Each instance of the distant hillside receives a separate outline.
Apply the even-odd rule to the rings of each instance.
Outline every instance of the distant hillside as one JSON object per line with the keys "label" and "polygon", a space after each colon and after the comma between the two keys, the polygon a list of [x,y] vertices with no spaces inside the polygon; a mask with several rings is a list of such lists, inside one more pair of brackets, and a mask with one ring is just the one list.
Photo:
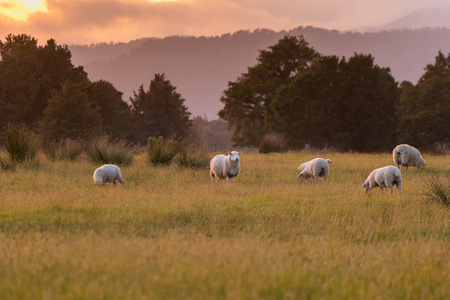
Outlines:
{"label": "distant hillside", "polygon": [[415,11],[399,19],[394,21],[387,25],[382,28],[386,30],[399,29],[416,29],[429,27],[430,28],[440,28],[445,27],[450,28],[450,6],[440,5],[426,8]]}
{"label": "distant hillside", "polygon": [[91,80],[103,79],[111,82],[116,88],[124,93],[124,99],[128,100],[142,83],[146,90],[155,73],[164,73],[185,99],[190,112],[195,116],[206,114],[209,119],[217,119],[217,112],[223,107],[219,100],[229,81],[233,81],[249,67],[255,65],[260,50],[274,44],[286,34],[297,36],[302,35],[320,54],[350,57],[357,53],[372,54],[380,67],[389,67],[394,78],[398,81],[408,80],[414,83],[422,76],[424,67],[433,61],[439,50],[445,53],[450,53],[450,30],[443,28],[438,29],[396,30],[368,33],[342,32],[326,30],[310,27],[299,27],[289,31],[276,32],[269,30],[244,31],[213,37],[169,37],[162,39],[153,38],[136,40],[129,43],[92,45],[88,46],[69,46],[73,56],[73,64],[84,66]]}

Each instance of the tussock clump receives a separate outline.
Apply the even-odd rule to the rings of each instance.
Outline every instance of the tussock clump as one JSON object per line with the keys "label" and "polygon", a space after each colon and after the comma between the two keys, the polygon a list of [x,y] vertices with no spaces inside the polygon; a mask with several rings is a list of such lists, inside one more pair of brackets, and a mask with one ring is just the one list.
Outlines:
{"label": "tussock clump", "polygon": [[209,165],[209,161],[210,161],[206,147],[200,147],[198,148],[193,145],[183,148],[179,154],[177,162],[178,166],[186,168],[203,169],[207,169]]}
{"label": "tussock clump", "polygon": [[3,140],[6,147],[6,150],[10,157],[11,161],[18,162],[23,162],[27,160],[31,161],[35,158],[39,150],[39,143],[36,134],[32,131],[22,124],[14,124],[8,123],[3,129]]}
{"label": "tussock clump", "polygon": [[127,142],[122,140],[114,139],[110,139],[109,135],[105,135],[94,139],[88,143],[85,150],[88,157],[92,162],[99,164],[107,164],[128,165],[132,163],[133,157],[131,152],[131,148]]}
{"label": "tussock clump", "polygon": [[170,165],[174,158],[185,148],[185,144],[183,141],[179,140],[174,137],[165,139],[161,136],[157,138],[153,137],[148,137],[147,151],[149,163],[155,166],[160,165]]}
{"label": "tussock clump", "polygon": [[450,144],[448,143],[436,143],[433,149],[435,154],[442,155],[446,155],[450,154]]}
{"label": "tussock clump", "polygon": [[441,180],[437,177],[432,177],[431,179],[426,182],[427,187],[428,189],[425,195],[426,195],[427,199],[445,206],[450,207],[450,185],[448,182],[447,185],[446,185],[440,181]]}
{"label": "tussock clump", "polygon": [[10,159],[10,158],[6,153],[2,152],[0,152],[0,167],[2,170],[9,171],[14,171],[16,167],[16,162]]}
{"label": "tussock clump", "polygon": [[283,152],[286,148],[286,144],[285,135],[280,133],[269,133],[265,135],[261,141],[259,148],[259,152],[262,153]]}
{"label": "tussock clump", "polygon": [[47,158],[53,160],[59,159],[64,160],[68,160],[75,161],[81,154],[84,150],[84,144],[79,140],[61,140],[59,143],[55,142],[46,144],[44,148],[44,152]]}

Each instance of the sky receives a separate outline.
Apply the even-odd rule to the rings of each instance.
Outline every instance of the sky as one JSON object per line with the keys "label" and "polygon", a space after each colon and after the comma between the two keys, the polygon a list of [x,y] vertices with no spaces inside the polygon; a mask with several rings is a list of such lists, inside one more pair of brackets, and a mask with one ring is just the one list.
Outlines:
{"label": "sky", "polygon": [[277,31],[288,30],[301,26],[311,26],[342,31],[363,31],[385,25],[416,10],[437,5],[450,5],[450,0],[22,0],[0,0],[0,41],[9,34],[27,34],[37,38],[40,44],[44,44],[49,38],[54,38],[58,44],[93,44],[103,42],[125,42],[146,37],[163,37],[176,35],[187,36],[216,36],[241,30],[270,29]]}

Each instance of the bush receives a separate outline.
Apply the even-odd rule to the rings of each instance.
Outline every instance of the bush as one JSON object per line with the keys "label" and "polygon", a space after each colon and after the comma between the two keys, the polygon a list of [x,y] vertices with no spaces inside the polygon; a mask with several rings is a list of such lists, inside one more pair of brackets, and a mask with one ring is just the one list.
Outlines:
{"label": "bush", "polygon": [[112,140],[108,135],[104,135],[94,139],[87,144],[86,149],[86,153],[88,157],[92,162],[100,164],[107,164],[128,165],[132,162],[133,158],[129,144],[126,141],[115,139]]}
{"label": "bush", "polygon": [[208,153],[206,147],[202,147],[198,148],[192,145],[184,148],[179,154],[177,162],[178,166],[186,168],[203,169],[208,168],[210,159],[207,155]]}
{"label": "bush", "polygon": [[265,135],[261,141],[259,148],[259,153],[283,152],[286,148],[285,134],[276,133],[269,133]]}
{"label": "bush", "polygon": [[26,160],[33,160],[36,156],[38,152],[39,148],[39,143],[36,134],[29,129],[23,124],[14,124],[8,123],[3,129],[3,137],[6,149],[10,157],[11,161],[18,162],[23,162]]}
{"label": "bush", "polygon": [[155,166],[160,165],[170,165],[172,161],[181,150],[185,147],[185,143],[173,137],[165,140],[162,136],[158,137],[160,138],[150,137],[148,139],[147,149],[148,159],[151,164]]}
{"label": "bush", "polygon": [[426,194],[427,199],[445,206],[450,207],[450,184],[445,185],[441,182],[439,178],[435,177],[434,177],[427,181],[426,183],[428,190]]}
{"label": "bush", "polygon": [[54,160],[58,159],[75,161],[81,154],[84,150],[84,146],[82,142],[78,140],[62,140],[58,143],[54,142],[55,143],[49,143],[44,147],[44,151],[47,158]]}

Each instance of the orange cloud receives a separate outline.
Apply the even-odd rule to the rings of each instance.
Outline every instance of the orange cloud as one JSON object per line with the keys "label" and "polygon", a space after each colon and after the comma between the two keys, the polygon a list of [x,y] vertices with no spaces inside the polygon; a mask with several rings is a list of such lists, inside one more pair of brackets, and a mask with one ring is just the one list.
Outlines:
{"label": "orange cloud", "polygon": [[[405,6],[411,11],[424,4],[422,0],[400,0],[396,1],[384,0],[370,2],[364,1],[344,0],[340,1],[330,0],[319,1],[315,0],[186,0],[170,1],[137,0],[45,0],[46,9],[29,13],[28,18],[23,20],[15,20],[0,9],[0,39],[10,33],[26,33],[38,38],[41,44],[51,37],[61,44],[83,44],[114,41],[127,41],[143,37],[162,37],[172,35],[202,35],[211,36],[234,32],[238,30],[265,28],[276,30],[291,29],[295,27],[309,25],[331,29],[345,30],[365,26],[383,25],[398,16],[406,15]],[[2,1],[0,7],[10,9],[15,2]],[[441,0],[428,0],[428,6],[439,2]]]}

